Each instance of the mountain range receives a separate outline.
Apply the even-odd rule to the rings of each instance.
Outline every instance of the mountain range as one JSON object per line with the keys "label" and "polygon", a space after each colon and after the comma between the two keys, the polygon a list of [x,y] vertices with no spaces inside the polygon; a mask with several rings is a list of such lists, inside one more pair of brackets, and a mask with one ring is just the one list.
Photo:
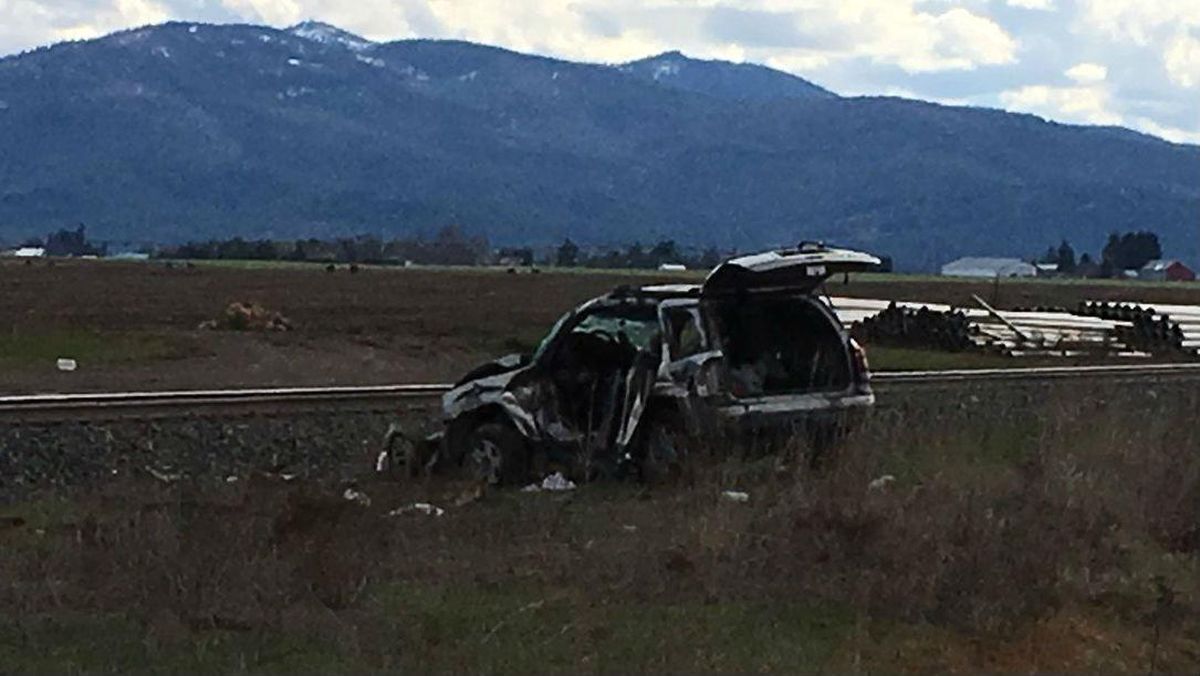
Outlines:
{"label": "mountain range", "polygon": [[308,22],[283,30],[260,26],[169,23],[0,58],[0,242],[83,223],[99,239],[174,242],[232,236],[273,237],[419,234],[454,222],[499,244],[553,244],[567,237],[589,246],[672,238],[686,245],[747,249],[814,239],[892,255],[902,269],[928,269],[960,255],[1031,255],[1066,237],[1079,249],[1096,251],[1111,231],[1149,229],[1159,233],[1169,254],[1200,259],[1200,150],[1120,128],[1064,125],[1023,114],[886,97],[843,97],[798,77],[762,66],[698,60],[673,52],[621,65],[575,63],[459,41],[408,40],[378,44],[326,24]]}

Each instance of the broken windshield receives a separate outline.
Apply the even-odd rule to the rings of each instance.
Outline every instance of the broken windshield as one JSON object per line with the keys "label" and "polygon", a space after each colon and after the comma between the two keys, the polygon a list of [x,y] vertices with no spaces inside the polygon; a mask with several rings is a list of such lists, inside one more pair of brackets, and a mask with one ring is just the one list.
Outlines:
{"label": "broken windshield", "polygon": [[627,342],[639,350],[650,349],[659,329],[658,319],[652,308],[642,309],[633,312],[623,308],[615,311],[600,311],[589,315],[572,329],[572,333],[585,333],[603,337],[620,342]]}
{"label": "broken windshield", "polygon": [[630,345],[638,349],[647,349],[652,347],[654,339],[659,334],[659,324],[654,306],[623,306],[603,308],[588,312],[581,320],[578,313],[568,313],[558,320],[540,344],[535,352],[535,360],[540,360],[554,342],[563,335],[566,326],[571,326],[569,333],[575,334],[586,333],[620,342],[622,334]]}

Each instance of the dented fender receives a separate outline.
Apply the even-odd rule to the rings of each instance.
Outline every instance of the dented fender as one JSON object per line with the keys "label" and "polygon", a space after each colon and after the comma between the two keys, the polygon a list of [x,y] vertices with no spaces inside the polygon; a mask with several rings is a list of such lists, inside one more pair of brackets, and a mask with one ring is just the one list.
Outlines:
{"label": "dented fender", "polygon": [[448,424],[462,417],[487,408],[497,408],[503,411],[522,435],[535,440],[539,438],[540,434],[533,413],[523,406],[515,393],[509,389],[509,385],[519,371],[514,371],[464,383],[443,395],[443,412],[444,422]]}

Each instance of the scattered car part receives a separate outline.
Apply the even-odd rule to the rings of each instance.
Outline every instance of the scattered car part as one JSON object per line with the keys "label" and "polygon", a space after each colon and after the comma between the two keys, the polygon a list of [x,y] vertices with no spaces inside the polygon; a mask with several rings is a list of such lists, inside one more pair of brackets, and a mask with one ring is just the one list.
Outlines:
{"label": "scattered car part", "polygon": [[445,515],[445,510],[430,503],[418,502],[397,508],[388,512],[388,516],[400,516],[410,514],[422,514],[428,516],[439,517]]}

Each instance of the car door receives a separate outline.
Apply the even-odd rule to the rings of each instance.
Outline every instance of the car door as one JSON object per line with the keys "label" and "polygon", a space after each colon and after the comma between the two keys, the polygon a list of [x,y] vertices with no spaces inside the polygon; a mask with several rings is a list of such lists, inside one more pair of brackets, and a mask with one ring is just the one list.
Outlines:
{"label": "car door", "polygon": [[705,407],[721,393],[719,366],[723,355],[703,313],[701,304],[695,299],[670,299],[662,302],[659,307],[660,320],[663,328],[663,351],[656,388],[657,395],[673,400],[675,406],[693,430],[706,419]]}

